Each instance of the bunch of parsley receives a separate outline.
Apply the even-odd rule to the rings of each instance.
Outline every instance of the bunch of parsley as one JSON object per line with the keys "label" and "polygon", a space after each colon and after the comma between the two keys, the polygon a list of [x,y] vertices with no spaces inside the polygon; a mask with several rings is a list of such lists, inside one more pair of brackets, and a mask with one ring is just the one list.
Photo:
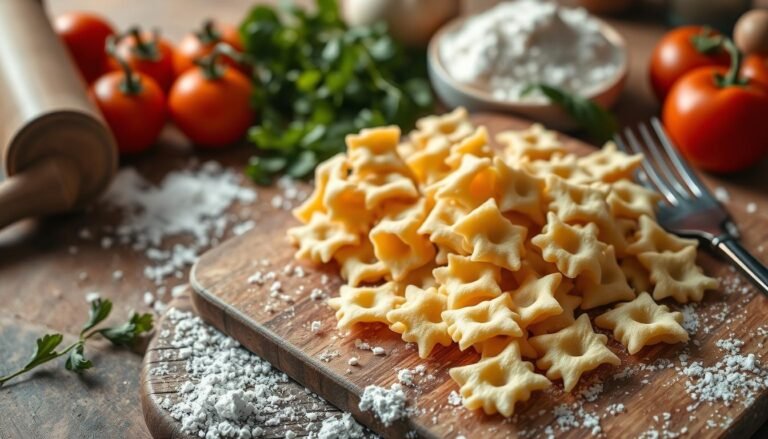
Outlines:
{"label": "bunch of parsley", "polygon": [[433,106],[433,96],[426,77],[426,58],[423,51],[409,51],[392,39],[383,23],[372,26],[348,28],[341,20],[337,0],[317,0],[316,12],[311,12],[288,6],[279,14],[273,7],[259,6],[252,9],[242,24],[240,30],[249,60],[254,66],[254,84],[253,105],[260,114],[259,124],[251,128],[248,139],[258,147],[259,154],[251,159],[247,172],[258,183],[267,184],[280,172],[296,178],[308,176],[318,163],[344,150],[344,136],[367,127],[395,124],[406,130],[411,128],[417,118],[429,112]]}

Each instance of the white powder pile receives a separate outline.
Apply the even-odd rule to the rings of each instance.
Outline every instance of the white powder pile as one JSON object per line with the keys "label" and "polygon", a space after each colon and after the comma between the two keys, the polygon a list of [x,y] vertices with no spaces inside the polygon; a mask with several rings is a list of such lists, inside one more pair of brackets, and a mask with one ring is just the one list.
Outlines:
{"label": "white powder pile", "polygon": [[[183,269],[195,262],[198,254],[221,238],[229,224],[237,220],[224,214],[233,203],[251,204],[257,199],[256,190],[241,185],[241,178],[231,170],[224,168],[216,162],[206,162],[197,169],[182,170],[169,173],[158,186],[153,186],[132,168],[125,168],[119,172],[103,199],[106,204],[119,210],[122,215],[120,223],[114,232],[120,243],[129,244],[137,251],[144,251],[151,263],[145,269],[145,275],[159,283],[168,276],[183,277]],[[164,249],[160,246],[169,238],[177,236],[191,237],[191,242],[176,243],[169,249]]]}
{"label": "white powder pile", "polygon": [[324,420],[319,431],[315,437],[311,433],[309,438],[316,437],[318,439],[359,439],[373,437],[366,429],[356,422],[348,412],[340,416],[328,418]]}
{"label": "white powder pile", "polygon": [[[712,403],[721,402],[728,406],[735,402],[739,401],[746,406],[752,403],[756,395],[768,386],[768,371],[761,366],[754,353],[744,355],[740,352],[744,342],[738,339],[732,339],[717,340],[716,346],[725,352],[724,356],[712,366],[705,367],[701,361],[693,362],[681,371],[688,377],[685,385],[690,397],[696,401]],[[688,406],[689,411],[695,410],[697,403]]]}
{"label": "white powder pile", "polygon": [[555,2],[535,0],[518,0],[501,3],[485,12],[471,18],[461,27],[452,33],[446,35],[439,47],[441,58],[449,74],[460,82],[469,84],[488,83],[489,91],[495,98],[502,100],[544,100],[542,94],[532,93],[523,97],[521,93],[530,84],[542,83],[580,94],[588,94],[616,76],[624,60],[624,54],[607,40],[600,31],[600,24],[583,9],[562,7]]}
{"label": "white powder pile", "polygon": [[407,416],[406,404],[407,400],[403,387],[399,384],[395,383],[388,389],[378,386],[370,385],[365,388],[359,404],[359,409],[363,411],[371,411],[385,426],[389,426],[394,422]]}
{"label": "white powder pile", "polygon": [[[272,368],[270,364],[244,349],[233,339],[208,326],[191,313],[170,309],[167,316],[176,328],[171,345],[178,350],[180,357],[186,360],[186,371],[190,378],[179,386],[179,399],[175,403],[169,398],[163,399],[159,404],[180,422],[183,433],[208,439],[221,438],[232,438],[247,439],[261,437],[268,432],[266,428],[300,423],[323,413],[320,404],[315,406],[316,412],[307,412],[297,407],[295,395],[291,395],[281,385],[289,381],[286,375]],[[325,426],[327,435],[318,437],[359,438],[356,432],[361,428],[350,419],[342,417],[339,421],[355,434],[348,436],[334,436],[327,432],[333,427]],[[308,433],[322,431],[323,427],[309,422],[306,426]],[[286,430],[281,436],[289,437],[296,433]],[[161,370],[166,365],[161,362],[158,366]]]}

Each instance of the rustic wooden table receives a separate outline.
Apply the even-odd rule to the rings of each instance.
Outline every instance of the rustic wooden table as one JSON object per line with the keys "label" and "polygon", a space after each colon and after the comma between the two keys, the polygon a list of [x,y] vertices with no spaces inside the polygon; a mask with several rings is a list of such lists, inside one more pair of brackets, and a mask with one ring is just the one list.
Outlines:
{"label": "rustic wooden table", "polygon": [[[77,333],[88,310],[84,295],[90,291],[98,291],[115,302],[113,319],[122,318],[130,309],[145,310],[143,291],[154,290],[152,282],[144,277],[145,255],[123,247],[103,248],[98,241],[79,239],[78,232],[84,227],[94,230],[114,223],[115,218],[98,208],[85,213],[20,223],[0,233],[0,372],[25,362],[36,337],[45,332]],[[49,365],[0,389],[0,438],[46,437],[51,438],[150,437],[142,416],[138,395],[141,354],[114,349],[98,342],[88,348],[96,367],[81,377],[65,371],[59,363]],[[49,0],[50,14],[73,10],[91,10],[104,14],[120,28],[136,23],[149,27],[159,26],[167,37],[177,39],[208,17],[236,23],[252,2],[233,0],[164,0],[160,1],[88,0]],[[646,119],[659,111],[646,82],[646,65],[653,45],[665,30],[660,24],[626,18],[610,20],[629,41],[631,66],[628,86],[616,110],[622,123],[627,124]],[[148,178],[158,182],[167,172],[186,166],[191,158],[214,159],[237,169],[242,167],[249,152],[245,146],[213,154],[194,153],[172,129],[164,133],[160,147],[129,162]],[[758,169],[715,183],[726,187],[742,201],[761,196],[766,201],[767,184],[764,177],[768,163],[763,163]],[[729,205],[738,222],[748,219],[744,204]],[[758,215],[768,222],[768,204],[762,202]],[[765,235],[762,230],[751,228],[743,232],[754,237]],[[118,269],[124,271],[124,279],[117,281],[111,275]],[[753,250],[765,262],[768,256]],[[77,254],[71,254],[70,246],[77,246]]]}

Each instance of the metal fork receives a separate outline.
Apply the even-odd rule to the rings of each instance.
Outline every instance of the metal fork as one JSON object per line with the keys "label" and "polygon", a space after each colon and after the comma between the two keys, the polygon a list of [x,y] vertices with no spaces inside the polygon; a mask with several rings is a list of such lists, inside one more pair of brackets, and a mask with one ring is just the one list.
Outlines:
{"label": "metal fork", "polygon": [[659,120],[653,117],[650,130],[646,124],[638,125],[639,138],[631,128],[624,129],[624,139],[618,133],[614,138],[618,148],[627,153],[642,153],[645,157],[638,172],[638,178],[643,185],[663,194],[664,200],[658,212],[658,221],[664,228],[678,235],[695,238],[707,242],[734,263],[768,295],[768,269],[746,250],[738,241],[740,234],[729,214],[686,163],[672,143]]}

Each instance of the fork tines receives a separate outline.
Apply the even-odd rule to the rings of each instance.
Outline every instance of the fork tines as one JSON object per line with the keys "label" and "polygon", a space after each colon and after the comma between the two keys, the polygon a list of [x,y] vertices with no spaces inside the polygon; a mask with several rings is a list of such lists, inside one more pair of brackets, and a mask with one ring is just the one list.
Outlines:
{"label": "fork tines", "polygon": [[627,153],[635,154],[639,153],[645,155],[639,175],[640,180],[659,191],[670,204],[677,205],[686,200],[696,198],[710,202],[717,203],[713,196],[681,156],[670,140],[661,123],[656,117],[650,121],[651,128],[642,123],[638,125],[639,138],[630,127],[625,128],[623,138],[618,133],[614,139],[619,149]]}

